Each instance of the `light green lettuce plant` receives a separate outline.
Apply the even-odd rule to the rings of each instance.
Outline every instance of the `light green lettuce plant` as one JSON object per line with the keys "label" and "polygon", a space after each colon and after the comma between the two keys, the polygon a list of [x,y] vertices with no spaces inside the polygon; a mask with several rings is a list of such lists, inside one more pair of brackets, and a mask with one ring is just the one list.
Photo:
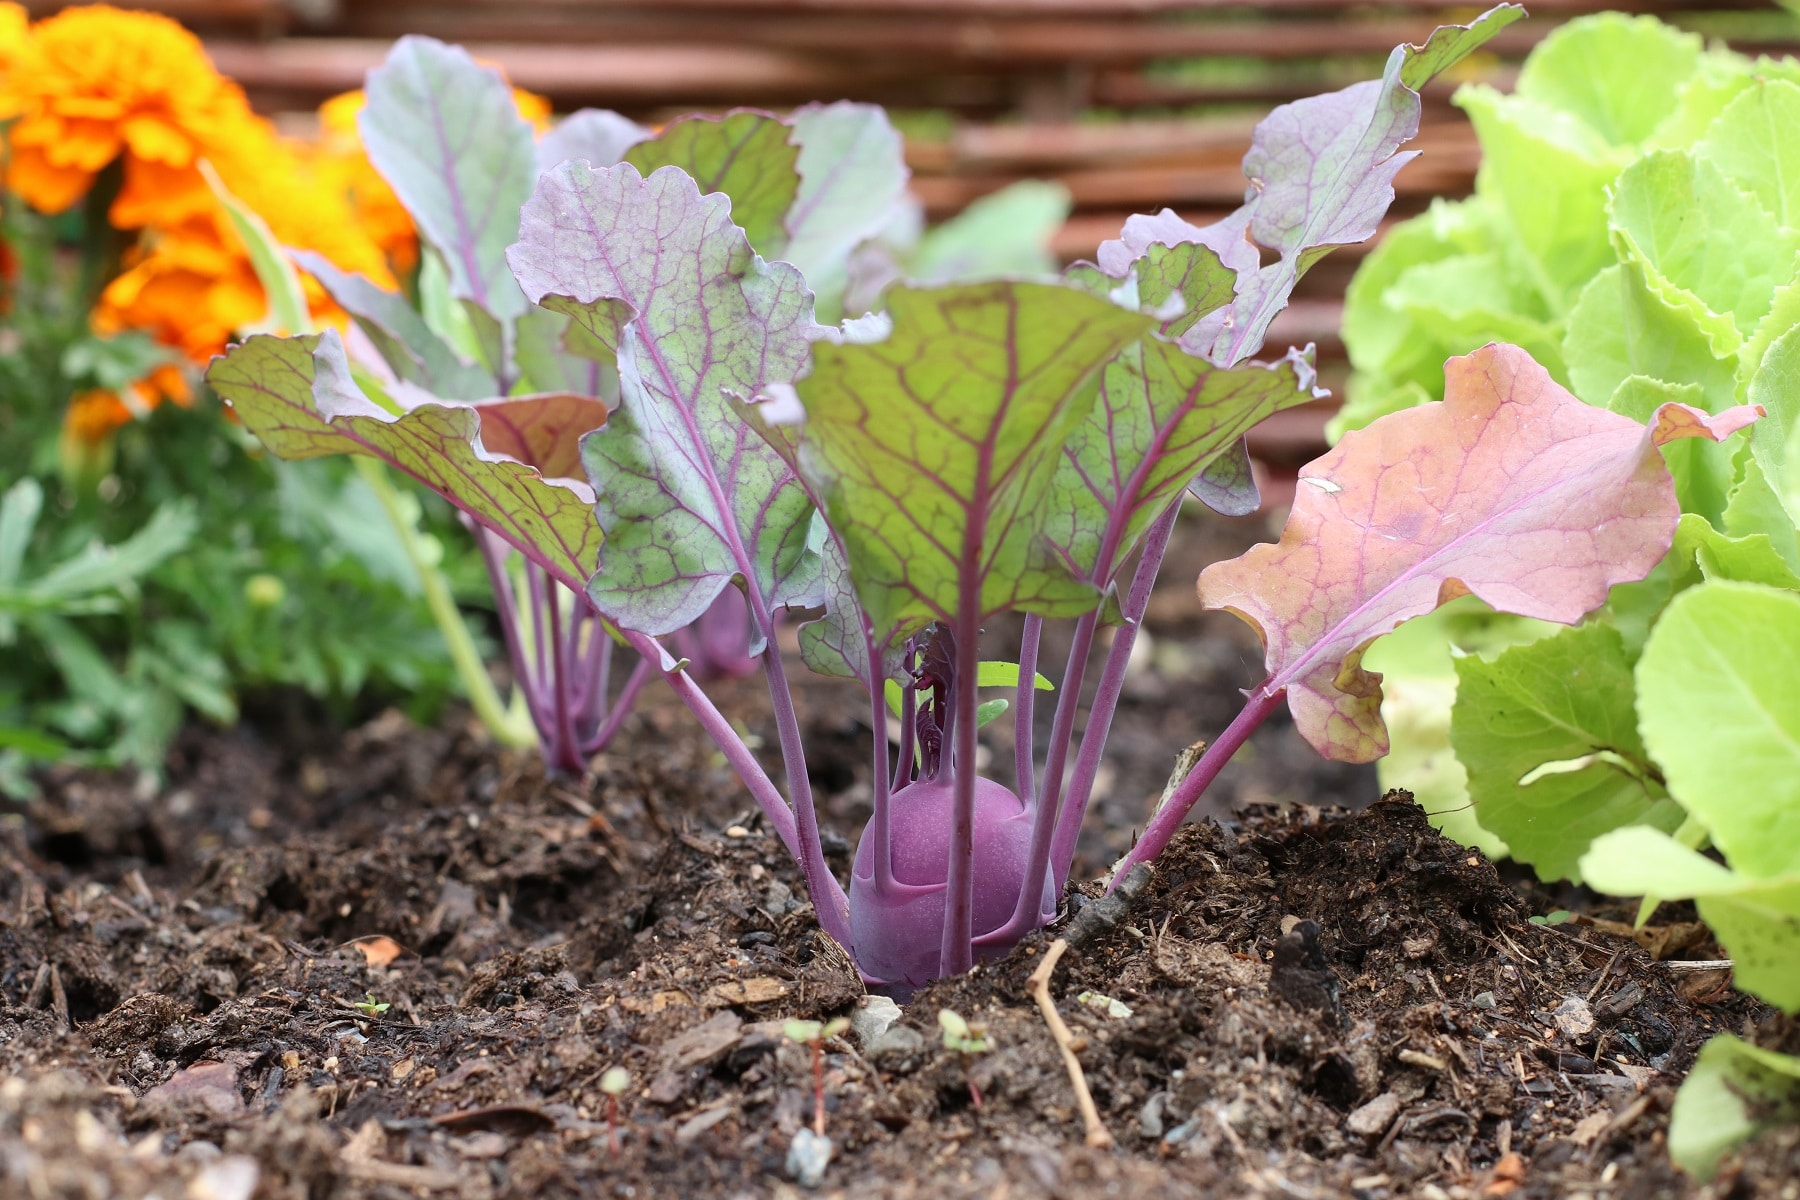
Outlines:
{"label": "light green lettuce plant", "polygon": [[[1443,828],[1467,842],[1618,895],[1645,895],[1645,919],[1659,898],[1693,898],[1735,962],[1737,985],[1791,1012],[1800,1011],[1800,527],[1800,451],[1789,453],[1800,410],[1800,63],[1742,58],[1649,19],[1606,14],[1565,25],[1530,56],[1513,95],[1471,86],[1456,97],[1474,122],[1485,156],[1473,198],[1443,203],[1395,230],[1359,273],[1349,292],[1344,333],[1356,369],[1339,432],[1442,394],[1441,360],[1495,339],[1521,343],[1586,403],[1640,418],[1673,399],[1715,412],[1748,401],[1767,411],[1747,438],[1666,448],[1684,512],[1669,556],[1646,582],[1615,588],[1606,608],[1575,629],[1532,626],[1459,603],[1373,650],[1367,664],[1383,672],[1395,752],[1383,765],[1384,784],[1412,788]],[[1669,1144],[1677,1163],[1706,1174],[1729,1147],[1770,1122],[1800,1114],[1800,1061],[1726,1037],[1708,1046],[1676,1105]]]}

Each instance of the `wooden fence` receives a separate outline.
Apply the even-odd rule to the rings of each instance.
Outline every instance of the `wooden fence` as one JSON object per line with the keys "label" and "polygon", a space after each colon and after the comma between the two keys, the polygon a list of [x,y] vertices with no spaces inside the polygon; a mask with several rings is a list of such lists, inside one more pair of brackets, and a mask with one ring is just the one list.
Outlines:
{"label": "wooden fence", "polygon": [[[615,108],[642,119],[737,105],[780,107],[808,100],[848,98],[881,102],[902,115],[917,192],[932,215],[941,217],[1018,178],[1053,178],[1068,188],[1076,209],[1056,242],[1065,258],[1086,257],[1132,213],[1170,206],[1201,222],[1235,207],[1244,192],[1239,163],[1256,119],[1274,104],[1372,76],[1394,44],[1421,40],[1436,25],[1469,18],[1482,7],[1425,0],[837,0],[138,0],[137,6],[168,12],[202,33],[216,62],[266,111],[310,109],[326,96],[358,86],[397,35],[423,33],[463,43],[479,58],[501,65],[517,85],[548,94],[561,110],[588,104]],[[1787,53],[1800,48],[1799,23],[1768,0],[1528,0],[1531,19],[1512,25],[1428,94],[1417,159],[1398,176],[1396,217],[1415,212],[1432,196],[1467,193],[1480,157],[1471,129],[1447,100],[1458,83],[1476,78],[1507,86],[1530,46],[1564,20],[1608,7],[1648,12],[1748,51]],[[1334,254],[1310,274],[1269,340],[1319,343],[1326,384],[1336,385],[1345,371],[1337,331],[1342,291],[1361,253],[1355,249]],[[1317,449],[1327,404],[1293,412],[1261,432],[1261,454],[1297,462]],[[30,3],[41,14],[61,4]]]}

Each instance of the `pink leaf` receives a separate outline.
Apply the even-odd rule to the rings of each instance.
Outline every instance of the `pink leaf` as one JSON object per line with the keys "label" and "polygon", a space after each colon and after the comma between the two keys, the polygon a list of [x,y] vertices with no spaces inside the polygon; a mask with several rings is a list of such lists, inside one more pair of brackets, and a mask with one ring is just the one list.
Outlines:
{"label": "pink leaf", "polygon": [[538,469],[546,478],[578,480],[586,485],[586,476],[580,460],[579,443],[581,436],[604,425],[609,412],[603,400],[565,393],[549,393],[484,401],[474,405],[480,416],[480,430],[483,447],[491,453],[502,455]]}
{"label": "pink leaf", "polygon": [[1361,657],[1372,640],[1458,596],[1473,593],[1498,610],[1571,625],[1605,602],[1610,586],[1643,578],[1668,550],[1680,512],[1671,476],[1655,447],[1679,437],[1724,438],[1762,415],[1748,405],[1713,416],[1679,404],[1664,405],[1646,425],[1577,400],[1517,346],[1494,344],[1446,363],[1446,399],[1382,418],[1302,469],[1294,508],[1280,541],[1205,570],[1198,585],[1204,608],[1230,610],[1257,628],[1265,644],[1268,678],[1258,692],[1269,697],[1285,688],[1294,720],[1307,740],[1329,759],[1369,762],[1387,752],[1379,675],[1360,669]]}

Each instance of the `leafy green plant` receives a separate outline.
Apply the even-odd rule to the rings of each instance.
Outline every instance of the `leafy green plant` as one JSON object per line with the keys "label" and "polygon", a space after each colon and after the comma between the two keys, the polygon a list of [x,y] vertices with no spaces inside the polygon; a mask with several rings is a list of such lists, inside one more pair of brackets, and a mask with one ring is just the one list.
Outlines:
{"label": "leafy green plant", "polygon": [[[619,400],[598,429],[544,420],[543,460],[580,458],[592,494],[524,454],[493,454],[488,410],[556,410],[556,394],[447,404],[401,386],[439,351],[409,359],[391,333],[401,310],[344,293],[393,375],[388,386],[335,335],[250,339],[215,364],[209,377],[261,437],[284,454],[360,448],[421,478],[597,610],[700,718],[803,870],[822,924],[872,980],[900,993],[1010,947],[1054,913],[1122,685],[1124,668],[1185,490],[1232,512],[1255,507],[1241,436],[1264,417],[1314,396],[1309,355],[1252,360],[1300,275],[1330,247],[1373,234],[1419,118],[1418,87],[1520,12],[1506,7],[1391,55],[1382,78],[1280,108],[1260,125],[1244,167],[1254,183],[1241,210],[1207,228],[1166,213],[1132,219],[1098,259],[1058,279],[891,286],[876,312],[824,326],[814,307],[856,245],[889,228],[903,169],[878,111],[852,105],[676,122],[610,167],[574,158],[541,173],[505,255],[524,298],[495,284],[491,230],[460,230],[454,277],[476,331],[543,312],[562,354],[606,368]],[[1285,704],[1322,754],[1366,762],[1386,749],[1376,680],[1358,668],[1369,642],[1467,591],[1509,611],[1569,624],[1663,557],[1679,511],[1658,447],[1683,439],[1722,440],[1752,418],[1747,406],[1714,415],[1675,401],[1629,416],[1585,407],[1514,346],[1458,359],[1446,406],[1395,416],[1310,467],[1284,541],[1206,572],[1202,599],[1256,623],[1268,648],[1268,678],[1155,816],[1123,867],[1154,855],[1249,732]],[[861,681],[869,702],[875,807],[846,889],[826,865],[776,622],[798,610],[800,657],[815,671]],[[741,592],[774,708],[788,797],[664,644],[735,588]],[[1016,666],[1014,788],[984,775],[977,751],[982,624],[1007,610],[1028,613]],[[1032,719],[1039,634],[1047,618],[1072,619],[1076,632],[1040,774]],[[1104,626],[1116,627],[1078,753],[1073,726],[1091,651]],[[395,71],[467,61],[414,41],[395,49]],[[900,686],[901,744],[896,761],[885,737],[887,682]]]}
{"label": "leafy green plant", "polygon": [[[600,427],[621,398],[617,367],[580,351],[581,324],[523,297],[503,256],[520,233],[520,211],[541,171],[571,158],[605,167],[622,159],[646,173],[673,163],[734,198],[736,218],[760,246],[805,268],[820,307],[837,307],[848,287],[878,288],[904,267],[940,273],[1041,261],[1047,216],[1067,203],[1023,188],[921,237],[897,136],[879,109],[853,104],[810,106],[785,119],[750,111],[678,121],[656,135],[613,113],[591,110],[569,116],[538,142],[498,74],[431,39],[407,38],[371,76],[361,125],[368,154],[411,214],[426,246],[416,301],[335,269],[316,254],[295,256],[354,318],[358,332],[341,379],[289,346],[286,367],[334,399],[315,405],[327,422],[302,417],[307,403],[272,421],[253,375],[225,367],[211,376],[274,452],[290,459],[345,453],[383,461],[419,478],[458,506],[482,550],[520,696],[551,768],[573,773],[614,735],[653,666],[641,657],[616,697],[608,684],[619,630],[565,581],[591,575],[602,541],[576,447],[580,435]],[[673,647],[700,680],[752,671],[763,636],[739,596],[718,594],[670,635]],[[268,274],[293,273],[274,246]],[[995,218],[1025,217],[996,236]],[[516,555],[512,548],[529,540],[543,553]],[[852,254],[864,251],[853,279]]]}
{"label": "leafy green plant", "polygon": [[[1571,22],[1535,50],[1510,97],[1477,87],[1458,94],[1484,144],[1477,195],[1401,226],[1357,275],[1346,312],[1346,337],[1358,371],[1340,429],[1435,395],[1434,358],[1496,336],[1521,340],[1587,404],[1638,417],[1675,398],[1715,414],[1746,400],[1767,413],[1747,439],[1720,446],[1700,439],[1665,450],[1683,512],[1668,556],[1644,582],[1621,586],[1586,624],[1558,631],[1480,612],[1444,613],[1368,657],[1390,677],[1385,713],[1403,741],[1383,767],[1384,783],[1414,787],[1447,832],[1529,863],[1545,878],[1572,878],[1621,895],[1643,895],[1646,919],[1659,898],[1692,898],[1734,960],[1738,985],[1790,1011],[1800,1011],[1799,713],[1788,699],[1800,640],[1800,495],[1788,452],[1800,407],[1800,64],[1734,56],[1648,19],[1608,15]],[[1730,1040],[1709,1049],[1679,1102],[1669,1144],[1678,1162],[1705,1173],[1732,1142],[1792,1108],[1800,1063]]]}

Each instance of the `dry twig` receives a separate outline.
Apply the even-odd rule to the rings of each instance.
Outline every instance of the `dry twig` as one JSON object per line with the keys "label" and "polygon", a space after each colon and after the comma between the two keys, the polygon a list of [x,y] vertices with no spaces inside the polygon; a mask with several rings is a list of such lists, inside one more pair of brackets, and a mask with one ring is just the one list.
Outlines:
{"label": "dry twig", "polygon": [[1086,1143],[1090,1148],[1105,1149],[1114,1146],[1114,1139],[1101,1120],[1087,1085],[1084,1072],[1074,1050],[1075,1038],[1061,1018],[1049,994],[1049,983],[1058,962],[1069,945],[1064,939],[1058,938],[1049,948],[1043,960],[1029,978],[1028,989],[1038,1005],[1061,1053],[1086,1127]]}

